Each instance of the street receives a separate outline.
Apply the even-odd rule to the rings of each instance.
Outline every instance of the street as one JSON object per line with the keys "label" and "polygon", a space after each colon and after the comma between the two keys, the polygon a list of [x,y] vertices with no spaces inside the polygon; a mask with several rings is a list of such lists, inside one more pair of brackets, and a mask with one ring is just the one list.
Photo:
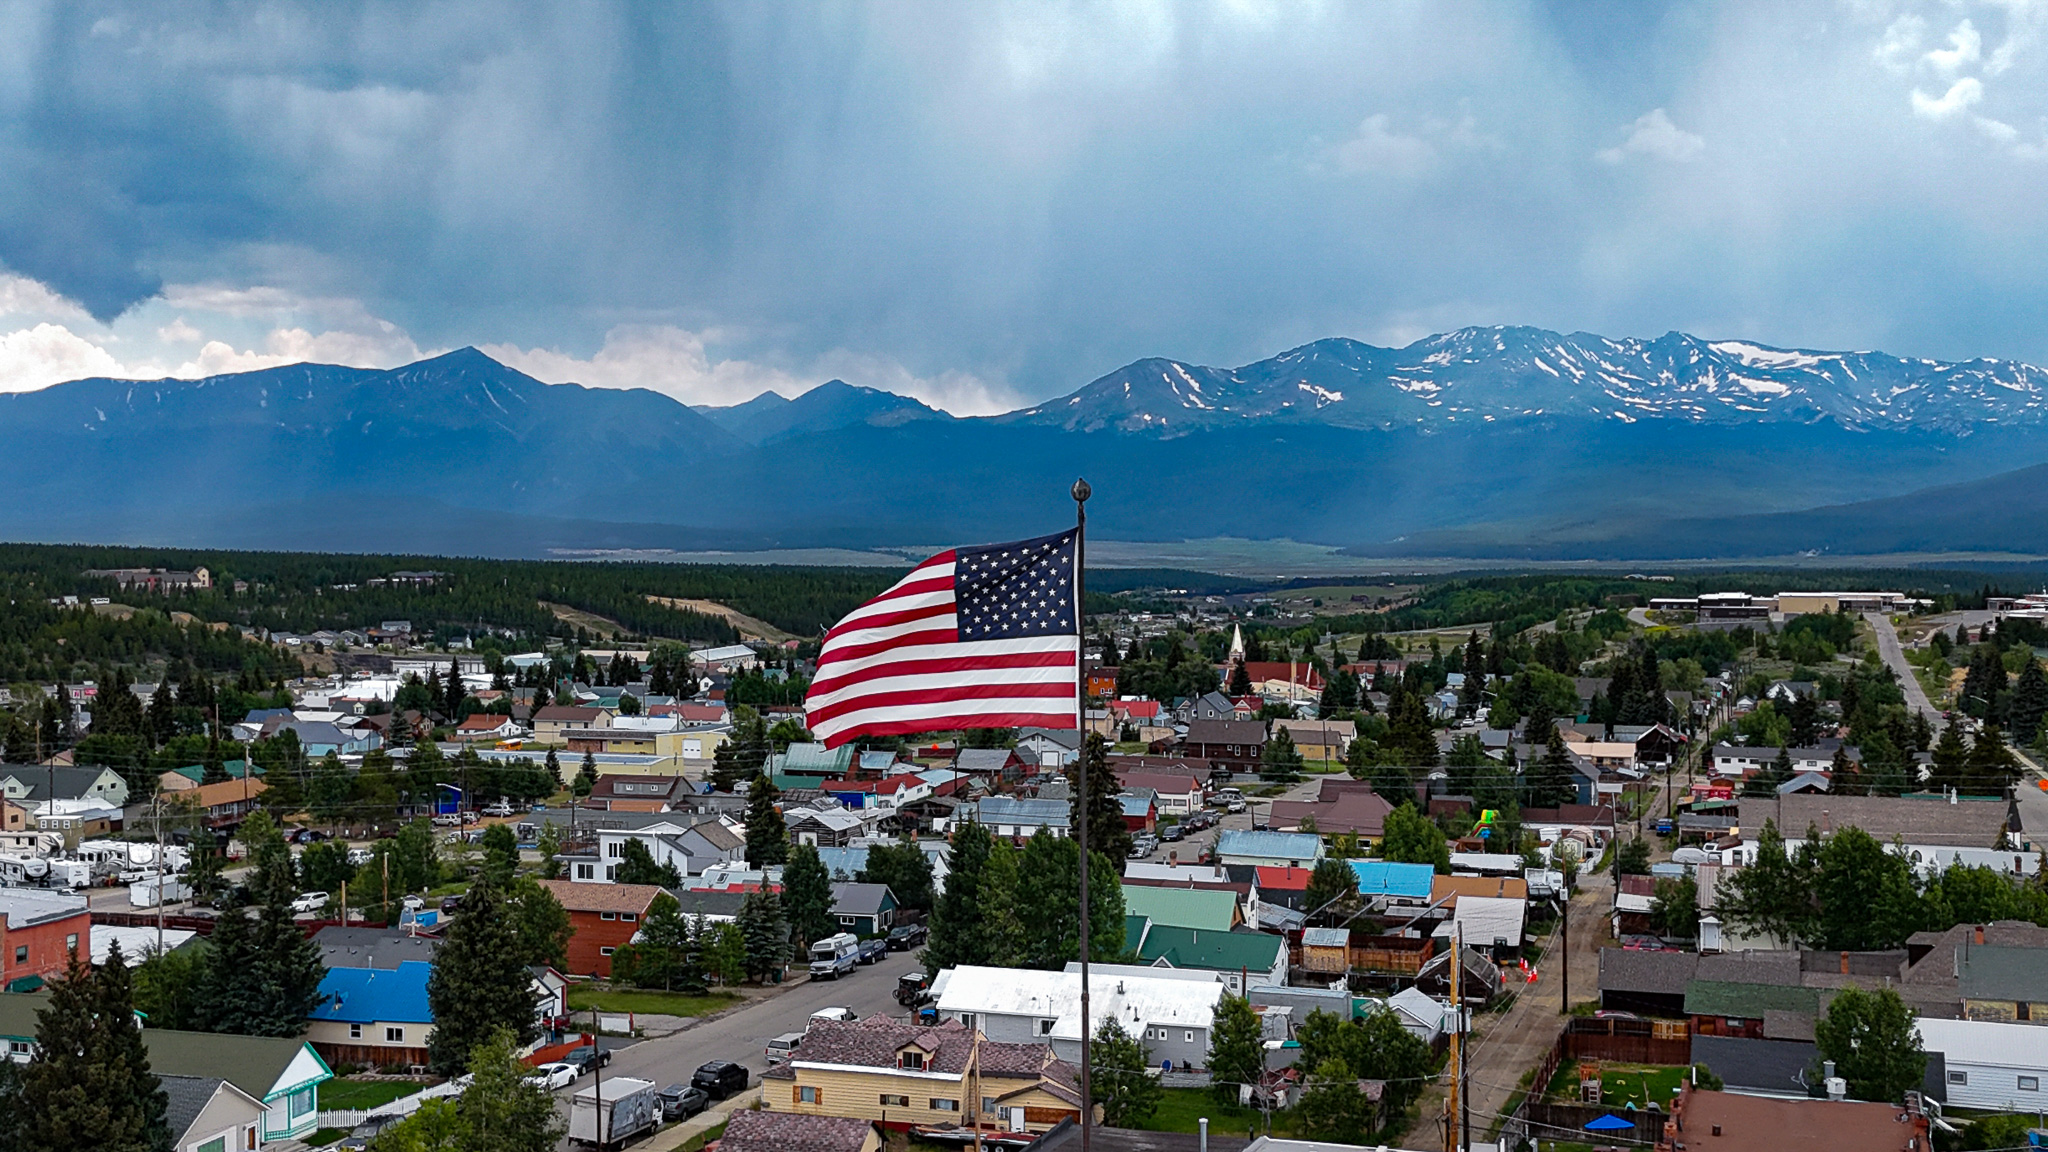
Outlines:
{"label": "street", "polygon": [[1873,627],[1880,657],[1896,675],[1904,692],[1908,709],[1926,716],[1939,729],[1942,723],[1941,713],[1934,708],[1910,663],[1906,660],[1895,629],[1888,616],[1882,613],[1864,613],[1864,619]]}

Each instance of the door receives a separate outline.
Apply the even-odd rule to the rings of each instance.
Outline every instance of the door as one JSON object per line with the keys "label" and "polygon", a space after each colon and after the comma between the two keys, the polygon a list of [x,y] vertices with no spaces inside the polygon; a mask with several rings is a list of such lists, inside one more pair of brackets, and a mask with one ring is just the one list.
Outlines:
{"label": "door", "polygon": [[1026,1132],[1026,1124],[1025,1109],[1021,1107],[1013,1107],[1008,1109],[1008,1130],[1012,1132]]}

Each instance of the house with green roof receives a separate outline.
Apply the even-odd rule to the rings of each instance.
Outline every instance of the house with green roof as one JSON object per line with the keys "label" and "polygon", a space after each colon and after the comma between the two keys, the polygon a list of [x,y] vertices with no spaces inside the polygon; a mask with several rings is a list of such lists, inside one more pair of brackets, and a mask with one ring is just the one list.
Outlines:
{"label": "house with green roof", "polygon": [[1691,1019],[1692,1034],[1698,1035],[1785,1040],[1813,1040],[1813,1023],[1821,1009],[1821,990],[1804,986],[1700,980],[1692,980],[1686,984],[1684,1011]]}
{"label": "house with green roof", "polygon": [[1218,931],[1155,925],[1146,933],[1138,953],[1140,961],[1150,966],[1215,972],[1221,976],[1233,995],[1243,996],[1248,985],[1284,986],[1287,972],[1288,954],[1284,937],[1257,931]]}
{"label": "house with green roof", "polygon": [[[159,787],[161,791],[172,792],[190,790],[205,783],[206,770],[204,764],[192,764],[166,771],[159,776]],[[241,780],[245,775],[259,779],[265,776],[265,769],[259,765],[252,765],[242,760],[231,760],[223,762],[222,769],[227,780]]]}
{"label": "house with green roof", "polygon": [[330,1068],[307,1040],[144,1028],[142,1034],[152,1070],[160,1074],[219,1078],[263,1103],[262,1137],[264,1141],[301,1138],[317,1128],[317,1085],[334,1077]]}
{"label": "house with green roof", "polygon": [[48,992],[0,993],[0,1054],[17,1063],[27,1063],[32,1057],[35,1049],[37,1025],[37,1012],[48,1005],[49,997]]}
{"label": "house with green roof", "polygon": [[1237,894],[1233,890],[1173,888],[1125,883],[1122,888],[1127,916],[1142,916],[1150,920],[1155,930],[1162,925],[1226,933],[1244,922]]}

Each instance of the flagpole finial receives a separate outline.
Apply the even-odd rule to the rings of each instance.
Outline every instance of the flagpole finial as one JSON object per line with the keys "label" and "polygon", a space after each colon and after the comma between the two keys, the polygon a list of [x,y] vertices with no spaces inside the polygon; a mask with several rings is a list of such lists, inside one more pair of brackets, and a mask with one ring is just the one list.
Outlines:
{"label": "flagpole finial", "polygon": [[1072,486],[1071,493],[1073,499],[1078,503],[1084,503],[1091,497],[1092,489],[1085,479],[1077,479]]}

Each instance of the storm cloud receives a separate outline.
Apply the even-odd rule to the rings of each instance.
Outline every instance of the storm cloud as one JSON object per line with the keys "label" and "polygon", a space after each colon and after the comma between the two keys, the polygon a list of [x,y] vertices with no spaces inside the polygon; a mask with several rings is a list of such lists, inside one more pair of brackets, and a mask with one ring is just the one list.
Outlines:
{"label": "storm cloud", "polygon": [[1394,344],[1463,324],[1513,323],[1626,335],[1682,330],[1784,345],[2047,360],[2048,246],[2048,16],[2032,4],[1299,4],[1238,0],[1208,4],[449,4],[0,4],[0,388],[35,387],[85,372],[192,375],[306,357],[376,365],[470,343],[546,379],[656,387],[693,401],[728,403],[770,386],[790,395],[834,375],[974,413],[1045,398],[1146,354],[1233,365],[1329,334]]}

